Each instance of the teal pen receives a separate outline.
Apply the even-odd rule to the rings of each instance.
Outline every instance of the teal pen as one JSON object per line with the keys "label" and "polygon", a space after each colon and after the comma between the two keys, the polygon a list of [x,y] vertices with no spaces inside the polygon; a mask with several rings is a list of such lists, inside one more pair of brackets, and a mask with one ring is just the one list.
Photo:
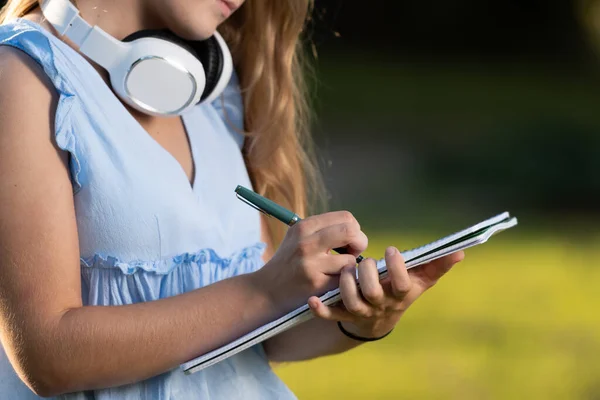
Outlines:
{"label": "teal pen", "polygon": [[[235,190],[236,195],[240,200],[268,216],[271,216],[281,221],[291,227],[302,219],[297,214],[254,192],[244,187],[238,185]],[[349,254],[346,248],[335,248],[333,250],[340,254]],[[364,259],[360,254],[356,260],[357,265]]]}

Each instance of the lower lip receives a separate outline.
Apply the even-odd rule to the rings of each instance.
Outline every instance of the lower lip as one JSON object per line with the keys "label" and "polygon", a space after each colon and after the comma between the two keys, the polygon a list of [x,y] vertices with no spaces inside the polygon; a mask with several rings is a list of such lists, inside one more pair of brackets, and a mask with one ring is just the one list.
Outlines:
{"label": "lower lip", "polygon": [[232,10],[231,9],[225,2],[221,0],[217,0],[221,9],[221,11],[224,17],[227,18],[232,14]]}

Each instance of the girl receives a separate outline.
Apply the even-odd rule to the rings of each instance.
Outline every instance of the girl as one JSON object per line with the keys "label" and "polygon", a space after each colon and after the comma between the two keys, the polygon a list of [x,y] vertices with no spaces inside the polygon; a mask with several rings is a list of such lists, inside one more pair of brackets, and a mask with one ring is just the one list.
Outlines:
{"label": "girl", "polygon": [[[55,397],[66,399],[283,399],[295,397],[270,369],[269,362],[297,361],[342,352],[388,334],[411,303],[462,258],[462,252],[408,272],[398,251],[390,246],[385,256],[391,276],[380,283],[374,259],[365,260],[359,267],[360,291],[355,283],[355,257],[367,248],[367,238],[349,212],[334,212],[308,217],[285,233],[277,220],[271,225],[260,219],[258,213],[235,198],[233,190],[240,183],[304,215],[316,175],[306,151],[307,108],[303,90],[299,39],[310,7],[310,0],[175,0],[78,0],[76,6],[83,20],[121,42],[153,32],[192,54],[197,43],[206,43],[219,28],[232,54],[234,73],[215,99],[200,102],[185,113],[161,116],[123,97],[104,68],[54,26],[36,0],[9,0],[0,15],[0,328],[3,351],[0,361],[0,398],[16,399]],[[180,364],[224,344],[308,301],[316,318],[201,372],[186,376],[177,368]],[[158,87],[168,92],[175,83],[156,73],[137,82],[137,91]],[[327,308],[315,296],[340,285],[344,304]],[[71,2],[53,10],[51,18],[63,18]],[[73,22],[62,27],[80,35],[85,25]],[[115,56],[92,43],[85,52]],[[352,254],[333,254],[328,249],[347,246]],[[42,7],[53,5],[67,0],[46,0]]]}

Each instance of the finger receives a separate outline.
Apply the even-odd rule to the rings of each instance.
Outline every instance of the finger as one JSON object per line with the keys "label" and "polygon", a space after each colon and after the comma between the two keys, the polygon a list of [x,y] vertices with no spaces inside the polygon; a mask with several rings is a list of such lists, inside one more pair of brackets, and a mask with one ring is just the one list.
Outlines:
{"label": "finger", "polygon": [[344,267],[340,276],[340,290],[343,303],[347,310],[354,315],[365,318],[371,317],[372,313],[372,309],[362,298],[356,283],[356,267]]}
{"label": "finger", "polygon": [[372,305],[377,306],[383,304],[385,297],[385,293],[380,282],[376,261],[370,258],[362,261],[358,268],[358,272],[360,289],[364,298]]}
{"label": "finger", "polygon": [[349,254],[328,254],[324,255],[323,262],[319,266],[321,272],[328,275],[337,275],[341,274],[343,268],[349,266],[356,266],[356,260],[354,256]]}
{"label": "finger", "polygon": [[388,274],[391,286],[391,293],[394,298],[401,300],[409,293],[413,285],[412,281],[401,254],[395,247],[388,247],[386,250],[385,257]]}
{"label": "finger", "polygon": [[339,321],[352,322],[355,318],[354,316],[342,307],[334,306],[327,306],[323,304],[321,300],[318,297],[314,296],[308,299],[308,304],[311,311],[315,316],[326,320]]}
{"label": "finger", "polygon": [[360,226],[357,221],[353,214],[348,211],[335,211],[322,214],[316,215],[311,216],[306,218],[295,225],[307,225],[310,229],[312,233],[322,229],[328,226],[335,225],[343,223],[355,223],[360,231]]}
{"label": "finger", "polygon": [[317,240],[321,249],[328,251],[335,248],[342,248],[346,247],[349,254],[356,256],[365,251],[368,245],[368,238],[360,229],[358,223],[349,222],[345,222],[340,224],[325,227],[314,234],[317,238]]}
{"label": "finger", "polygon": [[417,267],[413,269],[409,272],[414,281],[421,286],[423,290],[430,288],[456,264],[464,259],[464,252],[460,251],[438,259]]}

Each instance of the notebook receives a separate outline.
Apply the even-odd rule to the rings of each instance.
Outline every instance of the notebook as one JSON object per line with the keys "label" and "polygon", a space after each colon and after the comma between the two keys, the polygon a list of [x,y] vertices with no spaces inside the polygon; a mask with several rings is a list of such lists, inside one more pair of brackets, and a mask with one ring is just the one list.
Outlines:
{"label": "notebook", "polygon": [[[517,219],[505,212],[475,225],[426,245],[413,249],[401,252],[405,261],[407,269],[413,268],[450,254],[486,242],[492,235],[517,225]],[[270,338],[303,322],[310,320],[313,316],[307,303],[291,312],[249,333],[230,343],[180,365],[185,374],[192,374],[217,363]],[[339,288],[320,296],[321,301],[326,305],[331,305],[341,300]],[[387,276],[387,269],[383,258],[376,263],[381,279]]]}

